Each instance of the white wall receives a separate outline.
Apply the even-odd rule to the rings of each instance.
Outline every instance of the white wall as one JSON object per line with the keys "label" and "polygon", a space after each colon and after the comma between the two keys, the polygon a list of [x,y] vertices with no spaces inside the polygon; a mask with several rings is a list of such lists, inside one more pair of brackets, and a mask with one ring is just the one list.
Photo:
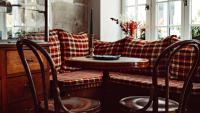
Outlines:
{"label": "white wall", "polygon": [[94,10],[94,31],[95,37],[101,37],[99,38],[103,41],[117,41],[115,40],[121,39],[121,31],[119,25],[118,25],[109,18],[119,18],[119,17],[121,13],[121,0],[90,0],[90,8],[91,6]]}
{"label": "white wall", "polygon": [[100,36],[102,41],[115,41],[119,39],[121,39],[121,31],[119,25],[118,25],[113,21],[109,18],[118,18],[120,17],[121,9],[121,0],[101,0],[101,15],[100,32]]}

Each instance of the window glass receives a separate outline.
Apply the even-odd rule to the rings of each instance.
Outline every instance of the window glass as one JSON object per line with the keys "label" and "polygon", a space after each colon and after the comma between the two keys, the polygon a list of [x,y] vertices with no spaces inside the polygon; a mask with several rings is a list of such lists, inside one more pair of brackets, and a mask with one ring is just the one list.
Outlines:
{"label": "window glass", "polygon": [[167,22],[168,18],[167,19],[168,13],[167,3],[158,3],[157,6],[157,25],[160,26],[167,26]]}
{"label": "window glass", "polygon": [[162,38],[167,36],[168,32],[167,34],[167,27],[158,27],[157,34],[158,39],[162,39]]}
{"label": "window glass", "polygon": [[146,21],[146,13],[145,6],[138,6],[138,13],[137,20],[140,24],[144,24]]}
{"label": "window glass", "polygon": [[138,0],[138,4],[146,4],[146,0]]}
{"label": "window glass", "polygon": [[127,7],[126,12],[126,17],[131,18],[135,18],[135,7]]}
{"label": "window glass", "polygon": [[[44,24],[45,26],[44,19],[44,5],[40,5],[45,2],[43,1],[45,0],[7,0],[12,3],[11,4],[15,5],[12,9],[10,13],[6,13],[6,16],[3,18],[6,18],[6,25],[5,23],[7,35],[6,37],[11,38],[17,38],[25,35],[30,33],[28,32],[43,32],[44,30]],[[39,3],[41,4],[38,4]]]}
{"label": "window glass", "polygon": [[169,0],[157,0],[157,2],[160,2],[167,1]]}
{"label": "window glass", "polygon": [[200,24],[200,8],[199,3],[200,5],[200,0],[192,0],[192,24]]}
{"label": "window glass", "polygon": [[135,0],[126,0],[125,4],[126,2],[126,6],[131,6],[135,5]]}
{"label": "window glass", "polygon": [[169,11],[170,15],[169,16],[169,22],[170,20],[169,24],[172,25],[181,25],[181,2],[179,1],[172,1],[171,3],[170,1],[170,6]]}
{"label": "window glass", "polygon": [[[127,9],[126,15],[128,15],[134,19],[140,24],[138,29],[137,30],[137,37],[141,37],[143,33],[141,32],[147,31],[147,35],[152,37],[156,39],[157,38],[164,38],[167,36],[172,35],[176,35],[181,38],[184,39],[191,39],[191,37],[200,36],[200,10],[199,3],[200,5],[200,0],[187,0],[188,2],[187,4],[183,3],[186,0],[126,0],[127,5],[125,9]],[[146,3],[150,6],[150,10],[145,10]],[[191,29],[188,28],[191,27]],[[155,6],[155,11],[154,9]]]}
{"label": "window glass", "polygon": [[145,38],[146,20],[147,19],[146,14],[146,8],[145,10],[147,0],[126,0],[125,16],[126,18],[127,16],[130,21],[130,19],[137,22],[138,23],[137,30],[136,30],[134,35],[135,35],[136,38],[140,38],[144,39]]}
{"label": "window glass", "polygon": [[170,27],[170,29],[169,33],[170,31],[169,35],[177,35],[177,37],[181,37],[181,27]]}
{"label": "window glass", "polygon": [[200,36],[200,10],[199,3],[200,5],[200,0],[192,0],[191,3],[192,1],[191,16],[192,18],[191,25],[192,23],[191,28],[191,33],[192,37]]}
{"label": "window glass", "polygon": [[139,24],[137,31],[137,37],[141,39],[144,39],[145,37],[145,33],[146,21],[147,17],[146,19],[146,13],[145,6],[138,6],[138,12],[137,21]]}
{"label": "window glass", "polygon": [[181,8],[181,0],[171,1],[173,0],[157,0],[156,5],[156,14],[157,22],[156,20],[157,26],[156,24],[157,29],[156,34],[157,32],[157,38],[165,38],[166,36],[173,35],[177,35],[179,38],[181,35],[181,13],[182,15]]}

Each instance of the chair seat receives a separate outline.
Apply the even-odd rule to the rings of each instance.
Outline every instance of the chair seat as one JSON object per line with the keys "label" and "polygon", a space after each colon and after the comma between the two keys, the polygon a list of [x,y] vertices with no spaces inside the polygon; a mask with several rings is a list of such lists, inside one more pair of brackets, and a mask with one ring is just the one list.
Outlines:
{"label": "chair seat", "polygon": [[[134,110],[138,110],[142,108],[146,105],[147,105],[147,104],[149,100],[149,96],[129,96],[131,97],[126,97],[121,99],[120,102],[120,104],[127,108],[127,109]],[[178,104],[179,106],[178,102],[169,99],[169,112],[175,112],[178,108]],[[159,97],[159,105],[158,105],[159,107],[158,112],[165,112],[165,98],[163,98]],[[151,104],[149,108],[148,107],[147,112],[151,112],[153,111],[152,104]]]}
{"label": "chair seat", "polygon": [[[69,111],[73,113],[98,113],[100,111],[100,107],[101,105],[100,101],[95,100],[91,99],[84,98],[78,97],[68,97],[64,99],[62,99],[62,101],[63,105],[67,108],[68,108]],[[54,102],[53,100],[49,100],[48,106],[49,106],[50,113],[54,113]],[[41,105],[41,109],[44,109],[44,103],[42,100]],[[60,112],[61,113],[63,113],[62,109]]]}

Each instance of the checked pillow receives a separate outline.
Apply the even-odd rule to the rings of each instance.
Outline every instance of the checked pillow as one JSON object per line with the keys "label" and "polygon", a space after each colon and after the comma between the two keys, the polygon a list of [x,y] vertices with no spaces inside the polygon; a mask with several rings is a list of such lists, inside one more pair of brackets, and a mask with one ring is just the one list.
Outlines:
{"label": "checked pillow", "polygon": [[63,72],[67,71],[71,71],[79,69],[80,68],[76,68],[68,66],[66,60],[67,60],[71,57],[77,57],[84,56],[88,55],[88,47],[89,49],[88,42],[88,37],[86,33],[81,33],[77,34],[69,33],[62,31],[60,32],[59,33],[59,38],[61,46],[61,54],[62,58],[61,56],[62,61],[61,70]]}
{"label": "checked pillow", "polygon": [[[61,63],[61,54],[60,47],[60,43],[58,39],[58,34],[54,31],[50,31],[49,34],[48,42],[49,44],[49,51],[50,55],[54,62],[55,66],[55,67],[58,73],[60,71]],[[27,35],[26,36],[27,39],[32,40],[43,40],[43,41],[45,40],[44,33],[45,32],[32,32]]]}
{"label": "checked pillow", "polygon": [[[170,73],[171,74],[170,77],[171,79],[184,80],[186,79],[187,75],[187,74],[189,71],[192,65],[193,60],[195,57],[194,48],[191,46],[186,46],[176,53],[172,60],[170,67],[171,68]],[[198,72],[195,76],[194,82],[195,81],[200,81],[200,67],[198,71]]]}
{"label": "checked pillow", "polygon": [[[148,73],[152,71],[154,64],[157,58],[166,47],[170,45],[176,36],[172,35],[173,36],[169,36],[164,39],[160,40],[153,41],[141,40],[135,40],[132,38],[128,38],[130,39],[126,40],[123,53],[123,56],[130,57],[134,57],[145,58],[149,59],[149,64],[150,64],[149,68],[145,70],[146,69],[144,69],[140,71]],[[163,60],[161,65],[160,63],[160,70],[161,72],[164,65],[165,67],[165,64]]]}
{"label": "checked pillow", "polygon": [[54,62],[55,66],[55,67],[58,73],[60,71],[61,63],[61,55],[60,44],[57,33],[55,32],[50,32],[48,40],[49,45],[50,43],[49,48],[50,56],[51,56]]}
{"label": "checked pillow", "polygon": [[98,40],[94,41],[94,54],[97,55],[121,55],[123,51],[124,47],[124,44],[128,37],[125,38],[114,42],[108,42],[100,41]]}

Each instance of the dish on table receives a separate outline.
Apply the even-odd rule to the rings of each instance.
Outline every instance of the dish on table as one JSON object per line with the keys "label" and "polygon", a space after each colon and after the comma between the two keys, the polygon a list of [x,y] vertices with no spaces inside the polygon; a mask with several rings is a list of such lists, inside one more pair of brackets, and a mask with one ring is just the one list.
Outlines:
{"label": "dish on table", "polygon": [[94,55],[93,58],[97,60],[118,60],[119,59],[121,55]]}

